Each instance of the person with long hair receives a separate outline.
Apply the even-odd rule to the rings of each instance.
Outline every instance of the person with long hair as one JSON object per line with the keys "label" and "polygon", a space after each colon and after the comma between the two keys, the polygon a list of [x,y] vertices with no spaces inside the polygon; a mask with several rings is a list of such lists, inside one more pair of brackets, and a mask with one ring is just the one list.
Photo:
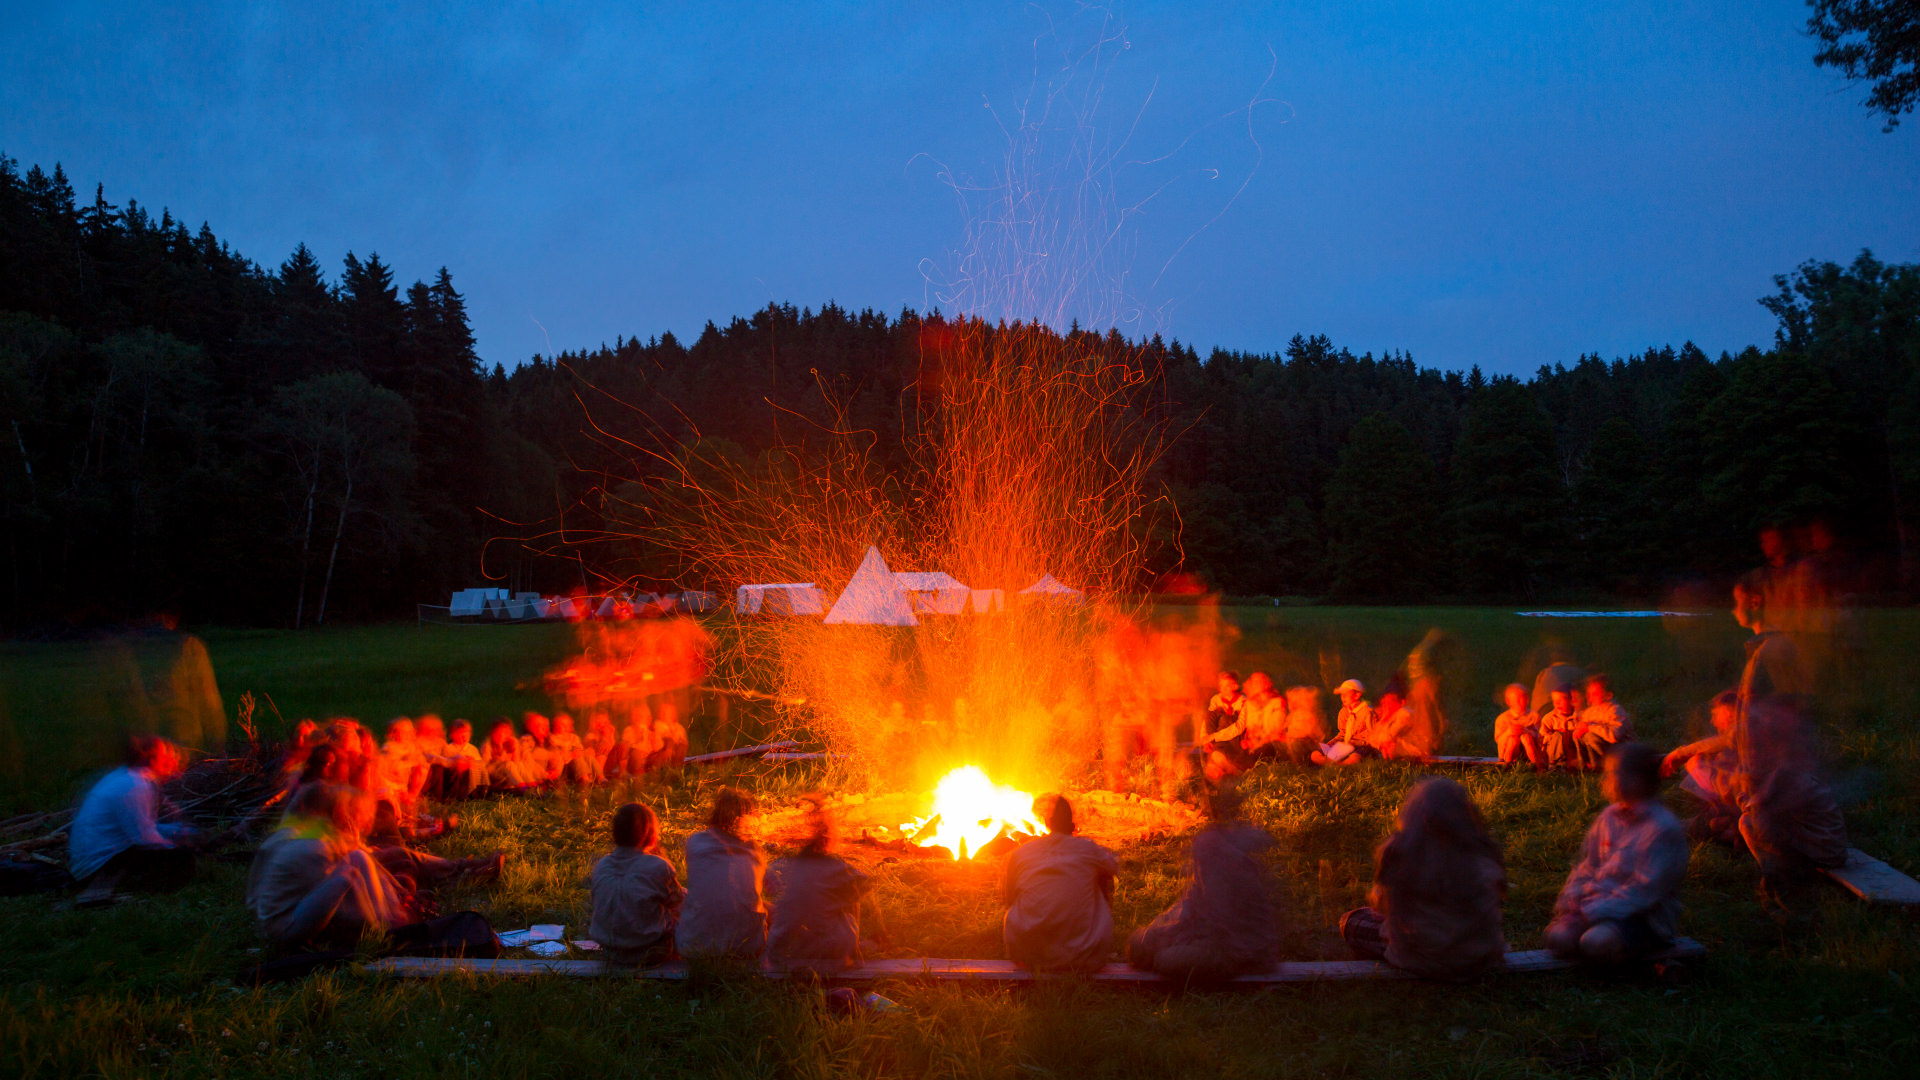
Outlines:
{"label": "person with long hair", "polygon": [[1425,978],[1460,979],[1473,977],[1502,964],[1506,950],[1501,909],[1507,886],[1502,852],[1464,786],[1448,777],[1430,777],[1417,782],[1406,795],[1393,834],[1378,847],[1370,905],[1345,913],[1340,922],[1342,937],[1358,957],[1384,961]]}
{"label": "person with long hair", "polygon": [[686,842],[687,896],[674,937],[680,954],[688,958],[731,958],[757,962],[766,950],[767,908],[762,895],[767,859],[752,835],[755,805],[750,795],[736,789],[724,788],[716,794],[708,820],[708,827],[690,836]]}
{"label": "person with long hair", "polygon": [[1229,783],[1218,788],[1209,798],[1210,824],[1193,839],[1185,892],[1171,907],[1128,939],[1128,960],[1134,967],[1185,982],[1211,982],[1271,970],[1279,958],[1279,927],[1269,872],[1259,856],[1274,844],[1270,834],[1240,818],[1241,796]]}
{"label": "person with long hair", "polygon": [[611,832],[615,848],[595,863],[590,874],[591,918],[588,937],[603,946],[612,962],[625,965],[648,965],[670,958],[680,910],[685,895],[673,866],[661,855],[659,819],[651,808],[638,802],[623,805],[614,813]]}
{"label": "person with long hair", "polygon": [[837,826],[823,793],[814,793],[804,799],[811,836],[798,854],[775,861],[767,874],[767,892],[773,903],[768,942],[768,955],[775,965],[791,970],[809,970],[825,976],[859,964],[862,959],[860,908],[872,885],[870,877],[837,854]]}

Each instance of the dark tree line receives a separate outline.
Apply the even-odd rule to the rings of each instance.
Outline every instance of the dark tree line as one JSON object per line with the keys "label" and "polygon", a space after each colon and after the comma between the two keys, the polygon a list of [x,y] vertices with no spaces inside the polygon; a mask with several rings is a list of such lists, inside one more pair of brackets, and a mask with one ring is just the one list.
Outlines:
{"label": "dark tree line", "polygon": [[[680,581],[674,552],[621,538],[623,516],[657,496],[665,465],[688,448],[749,461],[779,447],[826,453],[840,432],[860,432],[873,469],[904,469],[956,324],[938,315],[772,306],[683,342],[670,334],[483,371],[450,275],[400,288],[378,256],[348,257],[332,279],[304,246],[270,270],[163,213],[76,198],[65,176],[0,160],[0,495],[8,567],[0,602],[15,629],[160,612],[265,625],[398,615],[484,580],[560,593],[624,578],[645,585],[729,583]],[[1861,256],[1849,265],[1806,263],[1762,301],[1779,319],[1774,347],[1711,358],[1692,345],[1541,368],[1528,380],[1420,368],[1408,355],[1356,356],[1322,337],[1296,337],[1280,355],[1254,355],[1070,330],[1068,344],[1144,363],[1174,441],[1154,473],[1177,513],[1155,522],[1153,574],[1182,569],[1229,593],[1393,600],[1598,596],[1653,598],[1686,581],[1719,579],[1753,563],[1759,528],[1827,524],[1854,557],[1863,589],[1910,587],[1920,456],[1920,268]]]}

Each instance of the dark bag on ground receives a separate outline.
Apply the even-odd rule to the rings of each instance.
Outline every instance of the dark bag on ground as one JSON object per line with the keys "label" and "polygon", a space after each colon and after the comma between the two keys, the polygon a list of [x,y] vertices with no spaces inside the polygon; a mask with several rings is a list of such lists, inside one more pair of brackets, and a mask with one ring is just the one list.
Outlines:
{"label": "dark bag on ground", "polygon": [[502,954],[498,937],[485,917],[475,911],[462,911],[411,925],[398,927],[389,931],[390,955],[420,957],[446,957],[484,959],[498,959]]}

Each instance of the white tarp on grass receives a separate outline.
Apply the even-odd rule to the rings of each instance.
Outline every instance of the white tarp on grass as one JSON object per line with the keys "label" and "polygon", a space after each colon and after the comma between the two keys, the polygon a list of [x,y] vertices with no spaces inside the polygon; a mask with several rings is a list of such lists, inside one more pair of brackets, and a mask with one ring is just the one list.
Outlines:
{"label": "white tarp on grass", "polygon": [[861,565],[823,621],[828,624],[919,626],[908,592],[888,567],[876,548],[870,547]]}

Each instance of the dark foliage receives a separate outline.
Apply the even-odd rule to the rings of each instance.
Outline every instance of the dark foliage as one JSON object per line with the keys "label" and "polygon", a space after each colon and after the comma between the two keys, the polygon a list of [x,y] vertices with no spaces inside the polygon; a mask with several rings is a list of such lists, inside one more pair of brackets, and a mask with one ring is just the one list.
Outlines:
{"label": "dark foliage", "polygon": [[1888,132],[1898,126],[1901,115],[1911,112],[1920,98],[1920,3],[1915,0],[1809,0],[1812,11],[1806,30],[1822,44],[1814,63],[1839,69],[1851,80],[1871,82],[1872,89],[1866,103],[1870,111],[1884,115]]}

